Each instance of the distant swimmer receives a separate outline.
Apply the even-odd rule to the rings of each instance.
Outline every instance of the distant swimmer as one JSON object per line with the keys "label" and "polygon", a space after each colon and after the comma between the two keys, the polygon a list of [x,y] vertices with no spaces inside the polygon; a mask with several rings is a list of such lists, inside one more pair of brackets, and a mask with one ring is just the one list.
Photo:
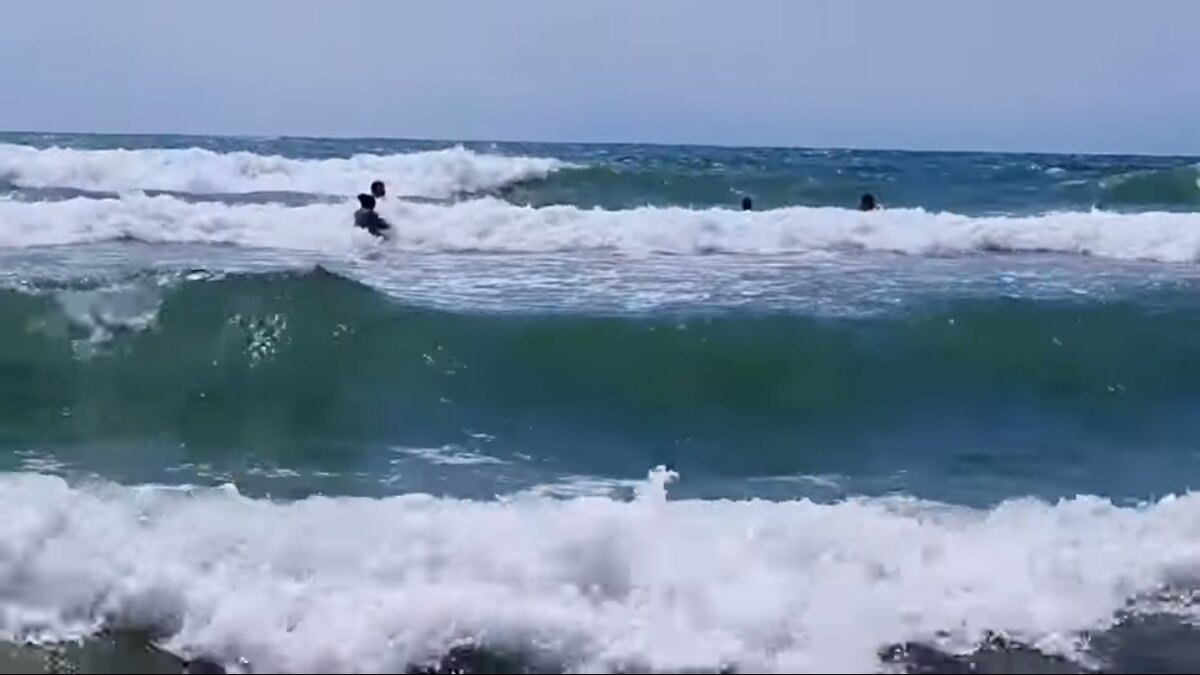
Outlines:
{"label": "distant swimmer", "polygon": [[386,188],[384,182],[380,180],[374,180],[370,186],[370,194],[377,200],[383,199],[386,195]]}
{"label": "distant swimmer", "polygon": [[366,230],[376,237],[381,237],[390,229],[390,225],[374,211],[376,199],[368,194],[358,194],[358,200],[361,206],[354,215],[355,226]]}
{"label": "distant swimmer", "polygon": [[868,193],[861,196],[859,211],[871,211],[881,209],[876,199],[873,194]]}
{"label": "distant swimmer", "polygon": [[751,198],[748,196],[743,197],[741,204],[743,211],[748,211],[752,210],[752,206],[753,206]]}

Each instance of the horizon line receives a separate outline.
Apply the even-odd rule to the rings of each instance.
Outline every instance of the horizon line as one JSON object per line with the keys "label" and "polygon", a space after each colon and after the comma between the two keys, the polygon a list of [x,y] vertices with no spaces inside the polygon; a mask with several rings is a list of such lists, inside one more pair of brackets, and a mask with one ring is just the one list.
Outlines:
{"label": "horizon line", "polygon": [[958,149],[891,146],[887,147],[765,144],[745,144],[714,142],[701,142],[565,140],[536,140],[505,138],[467,138],[372,135],[288,133],[278,134],[244,133],[209,133],[166,131],[100,131],[42,130],[27,129],[23,130],[0,130],[0,135],[36,135],[121,136],[141,137],[168,136],[183,138],[223,138],[249,140],[279,139],[284,140],[388,141],[397,142],[460,144],[500,144],[614,146],[637,146],[769,150],[795,150],[930,154],[962,154],[1145,157],[1192,159],[1200,161],[1200,153],[1164,153],[1143,151],[1073,150]]}

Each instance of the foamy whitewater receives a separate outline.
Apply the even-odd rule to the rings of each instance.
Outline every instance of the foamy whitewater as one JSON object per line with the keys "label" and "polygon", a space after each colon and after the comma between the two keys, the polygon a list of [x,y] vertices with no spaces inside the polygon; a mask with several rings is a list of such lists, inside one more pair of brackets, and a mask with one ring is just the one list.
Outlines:
{"label": "foamy whitewater", "polygon": [[380,247],[365,232],[341,227],[355,207],[350,202],[291,207],[276,204],[230,205],[218,203],[188,203],[172,197],[135,194],[119,199],[71,199],[54,203],[0,201],[0,244],[11,247],[56,245],[130,239],[147,242],[224,244],[325,253],[354,253],[367,244],[384,252],[479,252],[502,253],[606,251],[625,254],[697,254],[730,253],[768,255],[855,250],[934,256],[996,252],[1052,252],[1166,262],[1194,262],[1200,254],[1200,232],[1195,215],[1188,213],[1055,213],[1033,216],[971,217],[906,208],[867,213],[829,207],[793,207],[763,212],[647,207],[618,211],[561,206],[531,208],[487,197],[450,205],[407,203],[387,204],[378,211],[395,226],[396,235]]}
{"label": "foamy whitewater", "polygon": [[314,498],[285,505],[241,497],[232,486],[207,490],[102,486],[73,489],[57,478],[21,474],[3,481],[5,577],[20,576],[21,585],[7,584],[3,634],[8,639],[89,634],[100,621],[172,631],[168,648],[234,663],[241,659],[273,669],[386,672],[435,657],[455,641],[476,640],[546,649],[588,671],[631,663],[665,672],[735,663],[746,670],[863,672],[875,669],[879,644],[929,640],[951,649],[969,649],[989,631],[1002,630],[1056,652],[1074,653],[1078,631],[1107,627],[1129,597],[1149,593],[1200,563],[1200,507],[1195,498],[1171,499],[1139,509],[1120,509],[1093,497],[1056,504],[1014,500],[986,513],[900,499],[820,505],[809,502],[666,501],[661,470],[635,501],[523,499],[475,502],[411,495],[375,500]]}
{"label": "foamy whitewater", "polygon": [[[383,140],[2,134],[0,146],[0,669],[282,672],[704,671],[831,672],[1191,671],[1200,665],[1194,625],[1200,563],[1200,458],[1193,450],[1200,395],[1200,188],[1195,159],[477,143],[445,144]],[[354,196],[378,178],[390,189],[378,210],[394,229],[385,241],[353,228]],[[883,210],[853,209],[862,192],[878,194]]]}
{"label": "foamy whitewater", "polygon": [[356,154],[346,158],[298,159],[244,152],[215,152],[201,148],[128,150],[118,149],[88,151],[57,147],[39,149],[23,145],[0,144],[0,176],[14,185],[33,188],[68,188],[115,192],[157,190],[197,193],[296,192],[350,196],[379,176],[387,176],[405,189],[405,194],[430,197],[446,197],[485,190],[521,180],[542,178],[565,163],[550,158],[504,157],[476,153],[457,147],[407,154]]}

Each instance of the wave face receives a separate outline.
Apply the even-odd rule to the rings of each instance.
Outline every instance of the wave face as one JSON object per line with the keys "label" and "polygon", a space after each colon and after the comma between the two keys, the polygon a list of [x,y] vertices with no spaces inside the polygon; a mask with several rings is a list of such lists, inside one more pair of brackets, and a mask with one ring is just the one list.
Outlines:
{"label": "wave face", "polygon": [[1200,207],[1200,166],[1184,166],[1170,169],[1142,170],[1113,176],[1100,181],[1102,199],[1108,204],[1140,206],[1171,205],[1190,208]]}
{"label": "wave face", "polygon": [[[1037,494],[1104,487],[1139,493],[1191,459],[1171,445],[1190,433],[1192,407],[1200,402],[1200,346],[1189,337],[1200,329],[1200,308],[1187,291],[1164,291],[1156,305],[986,300],[933,305],[895,315],[808,317],[748,312],[630,316],[523,313],[452,313],[409,306],[344,278],[320,270],[305,274],[253,274],[0,294],[6,388],[0,403],[0,433],[13,451],[35,445],[87,466],[107,456],[96,448],[138,444],[139,475],[161,481],[179,464],[237,466],[241,456],[272,466],[345,472],[377,462],[399,448],[444,448],[420,459],[442,464],[515,463],[519,472],[539,462],[571,475],[626,476],[651,463],[669,463],[702,478],[814,475],[889,476],[905,469],[913,487],[945,496],[962,486],[934,479],[940,472],[997,466],[1019,455],[1024,467],[1006,477]],[[1082,478],[1071,474],[1077,452],[1106,457],[1114,470]],[[1128,467],[1124,438],[1140,432],[1145,440],[1138,464]],[[373,479],[377,491],[391,473]]]}

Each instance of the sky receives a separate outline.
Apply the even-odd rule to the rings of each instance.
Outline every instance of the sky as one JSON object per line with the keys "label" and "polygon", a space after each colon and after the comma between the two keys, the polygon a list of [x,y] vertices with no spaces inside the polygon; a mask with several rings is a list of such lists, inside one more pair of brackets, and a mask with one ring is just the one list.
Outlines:
{"label": "sky", "polygon": [[1191,0],[534,0],[7,0],[0,11],[0,63],[5,64],[0,130],[402,137],[475,140],[594,141],[929,149],[1200,154],[1200,38],[1200,2]]}

